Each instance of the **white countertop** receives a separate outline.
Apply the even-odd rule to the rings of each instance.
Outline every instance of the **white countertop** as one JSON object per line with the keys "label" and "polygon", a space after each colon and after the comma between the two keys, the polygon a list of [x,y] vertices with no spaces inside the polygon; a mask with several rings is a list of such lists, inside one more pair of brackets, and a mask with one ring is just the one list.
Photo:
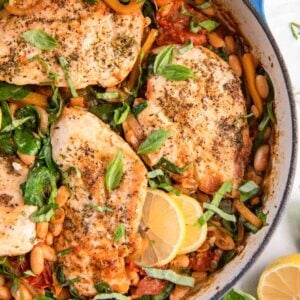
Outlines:
{"label": "white countertop", "polygon": [[[292,191],[291,196],[283,213],[281,220],[270,241],[257,261],[238,282],[236,286],[253,295],[256,295],[256,289],[259,277],[261,273],[271,261],[281,256],[297,252],[300,252],[300,182],[296,179],[300,178],[300,153],[298,153],[298,162],[294,185]],[[300,35],[297,41],[292,36],[289,24],[292,21],[300,23],[300,4],[299,0],[265,0],[264,6],[267,22],[280,48],[288,67],[296,98],[298,120],[300,120]],[[298,123],[298,131],[300,127]]]}

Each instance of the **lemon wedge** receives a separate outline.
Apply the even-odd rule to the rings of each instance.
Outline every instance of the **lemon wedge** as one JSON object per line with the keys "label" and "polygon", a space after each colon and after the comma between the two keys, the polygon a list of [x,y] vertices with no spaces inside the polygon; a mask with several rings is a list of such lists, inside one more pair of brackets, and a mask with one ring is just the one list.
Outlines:
{"label": "lemon wedge", "polygon": [[198,201],[191,197],[184,195],[177,196],[173,195],[170,197],[172,197],[178,206],[182,213],[183,213],[186,227],[186,231],[185,238],[177,254],[184,254],[189,253],[195,251],[203,244],[206,239],[207,233],[207,223],[200,227],[195,225],[198,219],[203,213],[201,206]]}
{"label": "lemon wedge", "polygon": [[300,299],[300,254],[294,254],[282,257],[276,260],[267,267],[262,274],[260,278],[258,287],[257,292],[259,300],[283,300]]}
{"label": "lemon wedge", "polygon": [[141,225],[145,231],[144,238],[148,240],[147,247],[136,261],[137,264],[141,266],[150,267],[157,266],[157,267],[165,265],[174,259],[177,254],[180,247],[184,240],[186,227],[184,217],[175,200],[168,194],[159,190],[148,189],[146,199],[143,207],[142,220]]}

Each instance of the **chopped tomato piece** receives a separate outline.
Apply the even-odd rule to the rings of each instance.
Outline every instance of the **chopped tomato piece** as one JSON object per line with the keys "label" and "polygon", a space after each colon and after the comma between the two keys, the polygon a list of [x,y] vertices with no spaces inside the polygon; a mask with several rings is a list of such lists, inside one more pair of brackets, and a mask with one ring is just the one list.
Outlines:
{"label": "chopped tomato piece", "polygon": [[163,291],[167,284],[167,282],[162,280],[151,278],[146,276],[140,281],[137,287],[134,297],[139,298],[145,295],[157,295],[161,293]]}
{"label": "chopped tomato piece", "polygon": [[[190,40],[196,45],[206,43],[207,39],[206,34],[206,30],[202,29],[197,33],[189,32],[189,24],[193,15],[198,21],[202,21],[207,19],[206,16],[189,5],[184,2],[185,1],[172,0],[172,5],[169,5],[169,9],[161,10],[157,13],[157,21],[160,26],[159,36],[157,40],[157,45],[163,45],[167,44],[176,43],[182,44]],[[184,9],[185,13],[182,12]]]}
{"label": "chopped tomato piece", "polygon": [[31,284],[31,285],[37,288],[43,289],[48,288],[52,286],[52,277],[49,265],[45,264],[45,266],[43,272],[40,274],[35,276],[31,276],[25,279]]}
{"label": "chopped tomato piece", "polygon": [[196,254],[197,255],[191,257],[190,261],[190,265],[192,270],[198,272],[205,272],[210,270],[211,268],[211,264],[214,258],[214,254],[213,251],[209,250],[210,251],[200,252]]}

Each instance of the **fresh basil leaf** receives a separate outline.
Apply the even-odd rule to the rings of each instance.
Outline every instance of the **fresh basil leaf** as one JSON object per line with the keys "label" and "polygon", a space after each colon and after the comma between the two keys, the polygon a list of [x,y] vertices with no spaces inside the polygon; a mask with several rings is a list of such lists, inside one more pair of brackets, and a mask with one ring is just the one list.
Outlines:
{"label": "fresh basil leaf", "polygon": [[199,25],[203,28],[207,30],[209,32],[210,32],[216,29],[219,25],[219,23],[213,20],[207,20],[199,22]]}
{"label": "fresh basil leaf", "polygon": [[71,253],[73,249],[74,248],[69,248],[62,250],[58,252],[57,253],[58,258],[59,257],[64,256]]}
{"label": "fresh basil leaf", "polygon": [[73,283],[82,281],[81,280],[81,279],[80,277],[77,277],[67,280],[59,285],[63,286],[61,287],[69,286],[71,289],[71,285],[72,287]]}
{"label": "fresh basil leaf", "polygon": [[16,119],[12,120],[11,124],[10,124],[3,128],[0,132],[3,133],[10,132],[14,130],[19,127],[25,123],[30,120],[32,120],[32,117],[28,116],[30,117],[26,117],[22,119]]}
{"label": "fresh basil leaf", "polygon": [[69,290],[72,297],[72,300],[85,300],[86,298],[82,296],[80,296],[77,290],[74,286],[73,284],[69,284]]}
{"label": "fresh basil leaf", "polygon": [[174,52],[173,47],[172,45],[165,47],[155,58],[153,70],[154,74],[160,73],[163,68],[168,65],[171,64],[173,57]]}
{"label": "fresh basil leaf", "polygon": [[87,206],[90,206],[88,207],[96,211],[101,212],[113,212],[113,209],[110,208],[106,206],[102,206],[94,205],[91,204]]}
{"label": "fresh basil leaf", "polygon": [[202,28],[202,26],[198,23],[200,22],[196,23],[196,18],[194,17],[192,17],[189,24],[189,31],[193,33],[198,33]]}
{"label": "fresh basil leaf", "polygon": [[193,42],[190,40],[186,42],[178,51],[180,55],[182,55],[189,51],[189,50],[193,49],[194,45],[193,47]]}
{"label": "fresh basil leaf", "polygon": [[53,300],[55,299],[47,296],[42,296],[40,297],[36,297],[35,300]]}
{"label": "fresh basil leaf", "polygon": [[182,5],[180,11],[180,13],[186,16],[193,16],[193,14],[189,11],[188,11],[184,5]]}
{"label": "fresh basil leaf", "polygon": [[159,176],[163,176],[165,175],[163,171],[160,169],[156,169],[154,170],[153,170],[149,172],[148,173],[147,175],[149,179],[151,179],[155,178]]}
{"label": "fresh basil leaf", "polygon": [[51,50],[57,47],[59,43],[58,42],[57,40],[44,31],[39,29],[34,29],[27,31],[22,34],[22,38],[29,43],[37,48],[41,50]]}
{"label": "fresh basil leaf", "polygon": [[60,207],[56,204],[51,203],[53,204],[48,204],[43,206],[37,211],[33,213],[32,212],[31,219],[36,223],[45,222],[49,222],[51,218],[55,215],[55,210],[59,208]]}
{"label": "fresh basil leaf", "polygon": [[17,149],[22,153],[30,155],[35,155],[38,153],[41,146],[41,142],[39,138],[38,138],[28,129],[19,127],[15,130],[14,135],[14,140],[17,146]]}
{"label": "fresh basil leaf", "polygon": [[123,103],[125,104],[121,107],[117,108],[114,112],[114,121],[117,125],[121,124],[125,121],[127,117],[129,112],[130,112],[130,108],[128,104],[127,103]]}
{"label": "fresh basil leaf", "polygon": [[148,104],[147,101],[143,100],[145,101],[143,101],[140,103],[132,107],[132,112],[135,117],[137,117],[146,107],[147,109]]}
{"label": "fresh basil leaf", "polygon": [[212,204],[206,203],[204,203],[204,208],[205,208],[210,211],[216,214],[217,214],[223,219],[230,222],[236,222],[236,218],[235,215],[231,214],[229,214],[225,212],[216,206]]}
{"label": "fresh basil leaf", "polygon": [[192,166],[192,163],[188,164],[184,167],[181,168],[177,166],[165,158],[163,156],[155,166],[155,168],[161,167],[170,172],[176,174],[181,175],[186,171]]}
{"label": "fresh basil leaf", "polygon": [[93,300],[109,299],[124,300],[130,300],[131,298],[126,296],[119,293],[111,293],[105,294],[106,293],[102,294],[99,294],[94,297]]}
{"label": "fresh basil leaf", "polygon": [[0,82],[0,101],[3,101],[11,99],[16,100],[21,100],[25,98],[30,92],[31,91],[27,88],[23,86],[19,86],[11,84],[9,84],[5,82]]}
{"label": "fresh basil leaf", "polygon": [[160,184],[153,183],[150,179],[149,181],[150,187],[154,189],[161,189],[174,194],[177,196],[180,196],[181,195],[181,191],[177,189],[174,188],[171,184],[167,183],[158,183]]}
{"label": "fresh basil leaf", "polygon": [[111,292],[111,288],[109,284],[106,282],[102,282],[104,281],[100,282],[99,282],[95,284],[95,287],[98,293],[102,294],[103,293],[109,293]]}
{"label": "fresh basil leaf", "polygon": [[113,119],[115,109],[114,105],[110,104],[102,104],[104,105],[94,106],[89,109],[89,111],[105,122],[108,122]]}
{"label": "fresh basil leaf", "polygon": [[176,284],[179,285],[191,287],[194,287],[195,283],[195,279],[193,277],[182,275],[180,275],[175,272],[171,270],[165,270],[161,269],[149,268],[144,267],[143,269],[149,277],[159,279],[166,280]]}
{"label": "fresh basil leaf", "polygon": [[111,162],[109,164],[105,173],[105,181],[106,187],[108,191],[111,191],[115,189],[119,186],[121,179],[123,175],[124,169],[123,157],[122,152],[119,151],[115,156]]}
{"label": "fresh basil leaf", "polygon": [[[228,182],[224,182],[222,186],[220,188],[216,193],[213,198],[211,202],[211,204],[215,206],[215,207],[219,207],[221,201],[225,195],[226,194],[231,192],[232,190],[232,183]],[[198,219],[196,224],[200,226],[200,227],[204,225],[214,214],[214,212],[210,210],[211,211],[207,211]]]}
{"label": "fresh basil leaf", "polygon": [[246,181],[244,184],[239,187],[240,195],[240,201],[244,202],[253,197],[258,193],[260,189],[258,185],[255,182],[251,181]]}
{"label": "fresh basil leaf", "polygon": [[148,154],[153,152],[157,150],[164,144],[168,137],[172,136],[171,135],[169,131],[163,130],[159,129],[161,130],[156,130],[151,132],[151,133],[146,139],[139,147],[137,152],[139,153],[137,154]]}
{"label": "fresh basil leaf", "polygon": [[273,111],[273,102],[268,102],[266,105],[268,115],[273,124],[276,124],[277,123],[275,115]]}
{"label": "fresh basil leaf", "polygon": [[114,242],[118,242],[120,240],[125,236],[126,232],[125,225],[123,224],[119,224],[114,233]]}
{"label": "fresh basil leaf", "polygon": [[40,207],[44,206],[47,199],[48,204],[54,204],[57,193],[56,179],[54,175],[50,172],[48,168],[38,163],[37,163],[29,172],[27,181],[22,185],[22,190],[26,205],[36,205]]}
{"label": "fresh basil leaf", "polygon": [[179,81],[183,81],[187,80],[191,78],[195,78],[195,75],[190,68],[181,65],[169,64],[171,65],[167,65],[162,68],[159,73],[164,77],[170,80]]}
{"label": "fresh basil leaf", "polygon": [[290,26],[293,36],[297,41],[299,37],[300,24],[295,22],[290,22]]}
{"label": "fresh basil leaf", "polygon": [[74,98],[79,96],[75,88],[75,87],[74,83],[68,72],[68,64],[67,60],[63,57],[62,56],[58,58],[60,64],[63,71],[65,77],[67,81],[70,88],[71,93]]}
{"label": "fresh basil leaf", "polygon": [[241,291],[241,290],[236,289],[232,289],[224,298],[223,296],[223,300],[256,300],[256,298],[251,295]]}

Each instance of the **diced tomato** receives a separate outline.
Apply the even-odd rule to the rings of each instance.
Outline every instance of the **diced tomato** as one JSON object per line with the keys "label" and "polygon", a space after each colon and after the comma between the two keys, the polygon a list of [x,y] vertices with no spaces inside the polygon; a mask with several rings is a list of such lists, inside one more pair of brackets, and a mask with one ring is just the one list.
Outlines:
{"label": "diced tomato", "polygon": [[212,261],[213,261],[214,257],[214,252],[210,250],[209,251],[201,252],[197,253],[196,255],[191,257],[190,262],[190,266],[193,271],[200,272],[205,272],[210,270]]}
{"label": "diced tomato", "polygon": [[36,276],[31,276],[25,279],[31,284],[31,285],[37,288],[43,289],[48,288],[52,286],[52,277],[49,265],[47,264],[46,263],[44,269],[42,273]]}
{"label": "diced tomato", "polygon": [[167,44],[176,43],[182,44],[189,40],[191,40],[195,45],[199,45],[207,42],[206,34],[206,30],[202,29],[199,33],[193,33],[189,31],[189,24],[191,20],[191,16],[187,16],[181,12],[183,6],[190,14],[196,17],[197,21],[201,21],[206,19],[205,15],[195,9],[183,1],[176,0],[172,0],[172,5],[169,6],[170,9],[167,11],[160,10],[157,14],[157,21],[160,26],[159,35],[157,42],[158,45],[163,45]]}
{"label": "diced tomato", "polygon": [[134,295],[134,298],[139,298],[145,295],[157,295],[161,293],[163,291],[167,284],[167,282],[162,280],[151,278],[146,276],[140,281],[137,287],[136,291]]}

